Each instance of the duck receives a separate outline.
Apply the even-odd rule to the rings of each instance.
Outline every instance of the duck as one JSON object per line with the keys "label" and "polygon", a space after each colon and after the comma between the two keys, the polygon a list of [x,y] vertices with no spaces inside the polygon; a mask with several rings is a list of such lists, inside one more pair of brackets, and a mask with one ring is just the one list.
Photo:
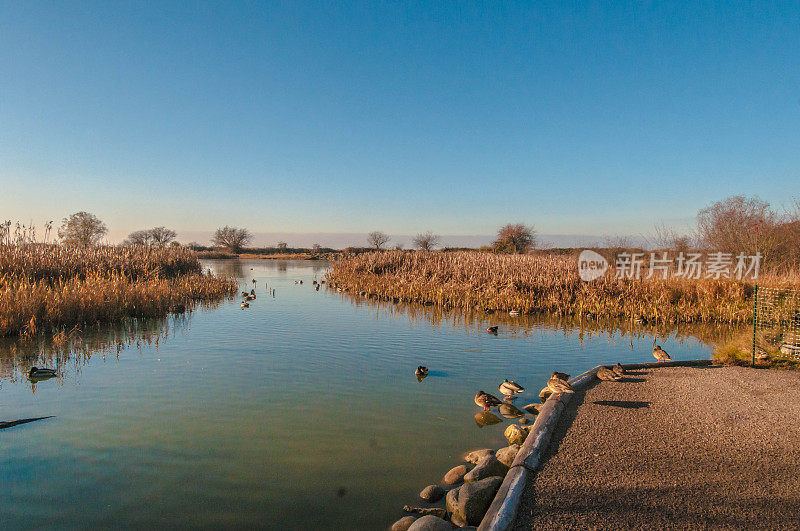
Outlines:
{"label": "duck", "polygon": [[33,365],[29,372],[29,378],[47,378],[57,376],[56,370],[47,368],[39,368]]}
{"label": "duck", "polygon": [[241,303],[241,307],[242,309],[249,308],[249,304],[247,302],[243,301]]}
{"label": "duck", "polygon": [[491,326],[486,329],[487,333],[496,334],[498,333],[498,326]]}
{"label": "duck", "polygon": [[567,380],[561,377],[562,373],[553,372],[548,382],[547,386],[553,394],[564,393],[572,393],[573,389]]}
{"label": "duck", "polygon": [[543,405],[549,397],[549,396],[553,394],[549,386],[546,386],[540,391],[539,396],[540,401]]}
{"label": "duck", "polygon": [[615,371],[604,366],[600,366],[596,374],[597,378],[601,380],[608,381],[616,381],[620,380],[623,376],[618,375]]}
{"label": "duck", "polygon": [[511,397],[516,394],[523,392],[525,388],[513,381],[509,381],[508,379],[504,379],[504,380],[498,387],[499,391],[507,397]]}
{"label": "duck", "polygon": [[419,379],[419,377],[423,377],[423,378],[427,376],[429,372],[429,369],[425,366],[418,366],[416,370],[415,369],[415,374]]}
{"label": "duck", "polygon": [[498,406],[503,403],[501,400],[496,397],[481,390],[479,390],[474,399],[475,403],[479,406],[484,408],[484,411],[488,411],[490,408]]}
{"label": "duck", "polygon": [[248,295],[249,294],[245,291],[244,290],[241,294],[242,297],[247,297]]}
{"label": "duck", "polygon": [[255,294],[255,289],[251,289],[250,294],[250,295],[255,296],[256,292]]}
{"label": "duck", "polygon": [[556,377],[561,379],[565,381],[569,381],[570,376],[569,374],[560,372],[554,371],[551,376],[552,379],[552,377]]}
{"label": "duck", "polygon": [[622,365],[618,362],[612,369],[617,375],[622,376],[626,374],[626,372]]}
{"label": "duck", "polygon": [[519,311],[513,310],[511,311],[509,311],[509,315],[512,316],[517,316],[521,313]]}
{"label": "duck", "polygon": [[653,355],[659,362],[664,361],[671,361],[671,358],[667,352],[662,349],[660,345],[656,345],[653,351]]}

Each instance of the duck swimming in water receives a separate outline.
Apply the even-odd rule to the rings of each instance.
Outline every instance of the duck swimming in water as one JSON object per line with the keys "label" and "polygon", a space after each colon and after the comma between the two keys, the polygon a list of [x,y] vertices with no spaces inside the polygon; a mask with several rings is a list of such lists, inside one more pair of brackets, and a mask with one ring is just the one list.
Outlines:
{"label": "duck swimming in water", "polygon": [[418,366],[416,370],[415,369],[415,374],[419,379],[423,378],[427,376],[429,371],[427,367],[425,366]]}
{"label": "duck swimming in water", "polygon": [[29,372],[29,378],[46,378],[55,377],[57,374],[56,370],[47,368],[40,368],[33,366]]}
{"label": "duck swimming in water", "polygon": [[506,396],[507,399],[526,390],[522,386],[513,381],[509,381],[508,379],[504,379],[504,380],[498,387],[499,391]]}
{"label": "duck swimming in water", "polygon": [[476,404],[484,409],[484,411],[488,411],[490,408],[498,406],[503,403],[503,402],[496,397],[490,394],[483,392],[481,389],[475,396],[474,400]]}
{"label": "duck swimming in water", "polygon": [[242,309],[249,308],[249,304],[247,302],[243,301],[242,303],[241,301],[241,307]]}
{"label": "duck swimming in water", "polygon": [[490,326],[492,327],[488,327],[486,331],[489,333],[493,334],[497,334],[498,332],[498,326]]}
{"label": "duck swimming in water", "polygon": [[671,361],[671,358],[666,351],[665,351],[657,344],[653,350],[653,356],[659,361]]}

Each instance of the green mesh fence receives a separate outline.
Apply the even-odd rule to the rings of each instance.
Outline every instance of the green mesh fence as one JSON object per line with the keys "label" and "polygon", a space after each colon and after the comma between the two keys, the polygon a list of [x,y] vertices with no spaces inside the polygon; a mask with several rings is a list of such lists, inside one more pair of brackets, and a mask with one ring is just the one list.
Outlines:
{"label": "green mesh fence", "polygon": [[800,359],[800,290],[756,287],[753,312],[753,365],[758,357],[787,357]]}

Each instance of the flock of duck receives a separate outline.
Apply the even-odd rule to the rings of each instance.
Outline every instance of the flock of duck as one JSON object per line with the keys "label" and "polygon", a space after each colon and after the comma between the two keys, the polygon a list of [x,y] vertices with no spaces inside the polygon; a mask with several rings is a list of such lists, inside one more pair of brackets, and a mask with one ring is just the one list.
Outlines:
{"label": "flock of duck", "polygon": [[[512,400],[516,399],[518,395],[526,390],[523,386],[512,380],[505,379],[498,386],[498,391],[504,396],[503,400],[480,389],[474,397],[475,404],[482,408],[484,412],[488,411],[492,408],[501,406]],[[574,392],[569,380],[570,374],[554,371],[551,375],[546,386],[539,392],[539,398],[543,403],[551,395],[561,393],[570,393]],[[606,381],[618,381],[623,379],[626,371],[620,363],[616,363],[613,367],[601,366],[596,373],[598,379]],[[671,361],[670,355],[657,344],[653,350],[653,356],[660,362]],[[428,375],[429,369],[425,366],[419,365],[415,371],[415,375],[420,382]],[[491,333],[497,333],[498,327],[494,326],[486,330]]]}

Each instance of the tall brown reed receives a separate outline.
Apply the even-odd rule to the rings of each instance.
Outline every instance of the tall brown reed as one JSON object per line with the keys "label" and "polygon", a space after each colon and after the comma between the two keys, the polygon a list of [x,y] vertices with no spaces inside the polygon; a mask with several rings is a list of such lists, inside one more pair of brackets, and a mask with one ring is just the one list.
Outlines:
{"label": "tall brown reed", "polygon": [[[751,320],[753,283],[729,279],[687,279],[654,277],[650,279],[617,279],[611,273],[591,282],[584,282],[579,279],[575,257],[560,255],[500,255],[478,252],[421,252],[385,251],[350,256],[335,262],[328,278],[332,285],[356,293],[365,292],[379,297],[435,304],[448,308],[515,311],[526,313],[548,312],[554,315],[641,319],[652,323],[705,322],[743,323]],[[759,284],[800,286],[797,277],[761,277]]]}

